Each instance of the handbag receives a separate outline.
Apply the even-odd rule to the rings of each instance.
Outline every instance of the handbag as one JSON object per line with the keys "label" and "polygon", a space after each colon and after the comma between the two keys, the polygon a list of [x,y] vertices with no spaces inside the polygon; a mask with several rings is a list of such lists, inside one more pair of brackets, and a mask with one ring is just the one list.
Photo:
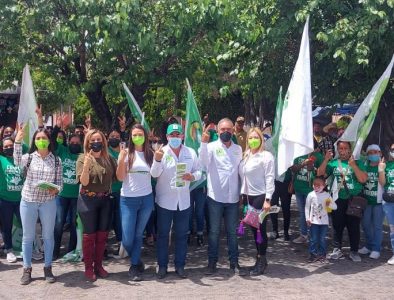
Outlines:
{"label": "handbag", "polygon": [[261,212],[261,210],[256,209],[249,205],[248,204],[248,209],[245,216],[242,220],[241,222],[255,228],[259,230],[260,228],[259,215]]}
{"label": "handbag", "polygon": [[382,196],[383,200],[388,203],[394,203],[394,193],[385,191]]}
{"label": "handbag", "polygon": [[347,215],[352,216],[359,218],[361,218],[363,217],[363,213],[365,209],[367,206],[367,199],[364,198],[359,196],[354,196],[349,200],[348,205],[346,212]]}

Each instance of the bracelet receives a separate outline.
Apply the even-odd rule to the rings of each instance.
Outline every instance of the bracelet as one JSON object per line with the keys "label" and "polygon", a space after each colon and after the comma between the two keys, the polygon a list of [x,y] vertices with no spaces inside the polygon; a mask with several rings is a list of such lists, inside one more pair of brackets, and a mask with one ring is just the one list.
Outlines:
{"label": "bracelet", "polygon": [[16,144],[20,145],[22,143],[20,142],[15,141],[14,144]]}
{"label": "bracelet", "polygon": [[155,158],[155,161],[160,163],[162,161],[160,160],[156,160]]}

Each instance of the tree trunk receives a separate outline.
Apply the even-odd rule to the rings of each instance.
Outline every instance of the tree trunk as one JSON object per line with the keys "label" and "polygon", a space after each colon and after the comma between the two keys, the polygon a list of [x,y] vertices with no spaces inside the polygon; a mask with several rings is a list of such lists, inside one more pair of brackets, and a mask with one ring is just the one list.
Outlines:
{"label": "tree trunk", "polygon": [[88,98],[90,103],[98,118],[101,122],[97,127],[106,131],[110,130],[113,123],[112,120],[112,116],[104,94],[102,89],[105,83],[101,82],[97,82],[92,90],[86,91],[85,93]]}

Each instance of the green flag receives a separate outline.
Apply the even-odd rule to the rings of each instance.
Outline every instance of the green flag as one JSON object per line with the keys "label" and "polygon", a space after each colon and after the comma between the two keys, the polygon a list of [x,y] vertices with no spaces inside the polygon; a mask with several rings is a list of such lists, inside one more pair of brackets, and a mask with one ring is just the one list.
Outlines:
{"label": "green flag", "polygon": [[135,119],[143,126],[148,133],[150,132],[150,128],[144,116],[144,114],[141,110],[136,100],[130,91],[125,83],[123,83],[123,85],[128,103],[130,109],[133,117]]}
{"label": "green flag", "polygon": [[201,119],[190,85],[188,80],[186,78],[187,88],[187,94],[186,115],[185,138],[184,143],[185,145],[194,149],[197,153],[200,146],[202,133],[202,123]]}
{"label": "green flag", "polygon": [[282,87],[281,85],[279,92],[278,98],[277,101],[275,117],[274,121],[274,125],[271,138],[267,140],[265,149],[269,151],[276,157],[277,155],[278,144],[279,140],[280,128],[282,114],[283,104],[284,102],[282,96]]}
{"label": "green flag", "polygon": [[[201,139],[202,133],[203,128],[201,119],[188,79],[186,79],[187,89],[186,117],[185,135],[184,144],[189,147],[194,149],[198,156],[198,151],[201,143]],[[190,185],[190,192],[197,187],[206,179],[206,175],[203,173],[200,180],[192,182]]]}

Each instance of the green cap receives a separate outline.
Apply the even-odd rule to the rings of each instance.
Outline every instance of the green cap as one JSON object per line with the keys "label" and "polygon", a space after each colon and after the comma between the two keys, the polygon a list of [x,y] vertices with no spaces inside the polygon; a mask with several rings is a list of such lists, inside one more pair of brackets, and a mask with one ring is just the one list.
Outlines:
{"label": "green cap", "polygon": [[183,127],[179,124],[175,123],[174,124],[170,124],[167,129],[167,133],[166,134],[168,135],[174,133],[172,132],[177,132],[181,134],[183,133],[182,128]]}

